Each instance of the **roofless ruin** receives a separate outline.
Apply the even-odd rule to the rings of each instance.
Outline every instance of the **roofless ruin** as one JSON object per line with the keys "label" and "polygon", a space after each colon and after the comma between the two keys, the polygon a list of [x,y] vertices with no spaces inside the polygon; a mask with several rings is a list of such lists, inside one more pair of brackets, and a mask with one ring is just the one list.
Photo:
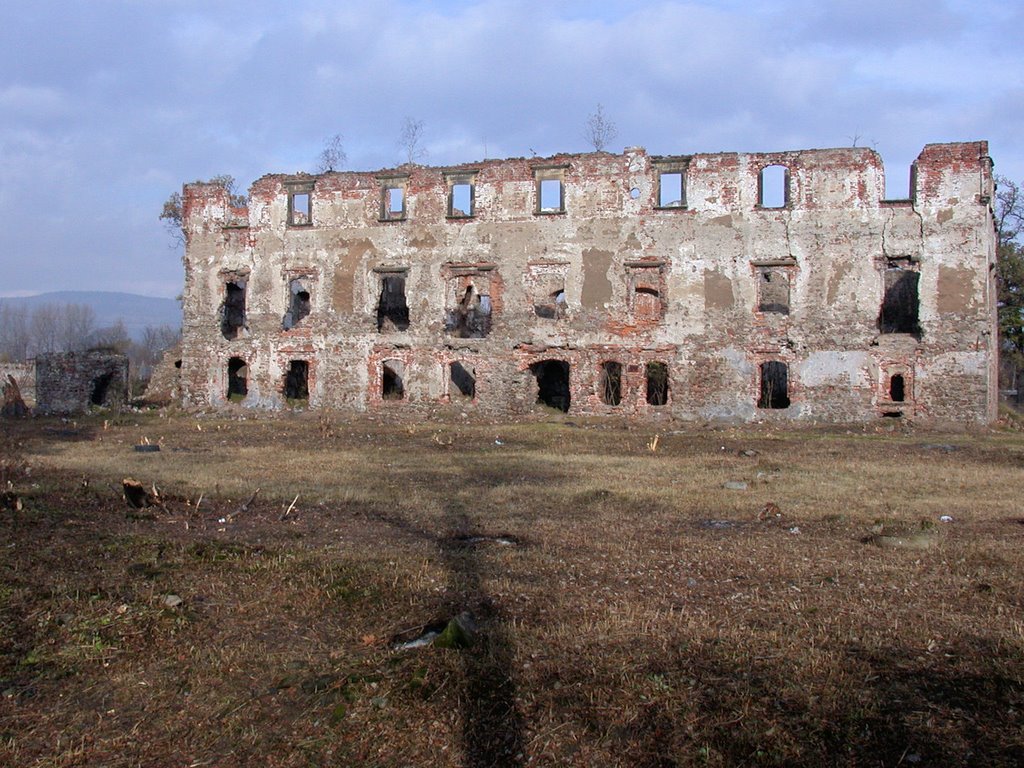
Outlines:
{"label": "roofless ruin", "polygon": [[878,153],[866,148],[654,156],[634,147],[620,155],[593,153],[484,161],[449,167],[406,166],[388,171],[263,176],[251,186],[247,208],[234,208],[221,185],[186,185],[183,224],[186,236],[182,389],[186,404],[278,409],[298,405],[362,412],[384,409],[432,412],[453,404],[490,415],[528,412],[542,406],[584,414],[670,415],[678,419],[862,421],[882,417],[985,423],[995,418],[997,402],[992,164],[986,142],[927,145],[913,165],[908,199],[884,200],[884,170]]}

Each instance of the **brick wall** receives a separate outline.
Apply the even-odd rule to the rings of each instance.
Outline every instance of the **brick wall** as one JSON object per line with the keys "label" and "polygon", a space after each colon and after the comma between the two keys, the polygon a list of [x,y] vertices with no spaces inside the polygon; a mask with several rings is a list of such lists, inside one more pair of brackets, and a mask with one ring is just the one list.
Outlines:
{"label": "brick wall", "polygon": [[[528,412],[538,406],[537,362],[555,359],[569,363],[570,412],[663,415],[684,419],[857,421],[891,415],[935,421],[989,422],[996,414],[996,347],[991,163],[985,142],[926,146],[915,164],[912,200],[883,201],[884,169],[877,153],[864,148],[652,157],[643,150],[483,161],[450,168],[411,166],[383,171],[264,176],[251,186],[248,209],[231,209],[226,191],[214,185],[185,186],[186,269],[181,379],[184,402],[199,407],[227,407],[228,360],[244,360],[247,392],[239,407],[285,408],[284,381],[292,359],[309,362],[309,407],[427,411],[450,404],[491,414]],[[914,333],[881,333],[879,317],[895,269],[915,273]],[[384,275],[403,276],[409,320],[407,329],[377,322]],[[763,363],[786,363],[789,406],[779,409],[760,408]],[[245,285],[245,326],[229,340],[220,329],[226,283],[242,279]],[[670,372],[667,404],[648,403],[644,368],[648,362],[665,362]],[[310,293],[310,313],[292,328],[285,321],[296,274]],[[766,270],[787,282],[788,314],[760,298]],[[604,362],[621,364],[621,399],[616,406],[601,401]],[[451,363],[462,361],[475,372],[475,391],[469,399],[452,389]],[[474,207],[451,215],[450,185],[471,179]],[[684,200],[659,200],[661,172],[682,173]],[[383,396],[384,364],[401,361],[403,397]],[[908,382],[899,405],[890,401],[890,378],[898,367]],[[310,194],[310,217],[288,216],[294,194]],[[401,188],[402,210],[385,210],[384,189]],[[562,194],[542,203],[537,196],[542,182],[561,184]],[[763,184],[760,171],[770,165],[782,168]],[[470,321],[455,323],[452,312],[469,313]]]}

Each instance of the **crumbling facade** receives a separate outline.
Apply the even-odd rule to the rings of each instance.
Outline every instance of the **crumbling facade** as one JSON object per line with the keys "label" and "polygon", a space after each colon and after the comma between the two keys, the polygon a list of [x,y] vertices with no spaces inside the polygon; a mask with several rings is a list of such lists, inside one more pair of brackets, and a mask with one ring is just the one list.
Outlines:
{"label": "crumbling facade", "polygon": [[127,404],[129,389],[129,363],[126,355],[104,350],[93,350],[79,353],[72,352],[37,355],[35,362],[36,384],[36,412],[40,414],[73,414],[86,412],[92,407],[118,408]]}
{"label": "crumbling facade", "polygon": [[263,176],[251,186],[247,208],[233,208],[225,188],[208,184],[186,185],[183,214],[186,248],[181,386],[190,406],[327,407],[356,412],[390,409],[427,412],[449,404],[491,415],[550,407],[573,413],[662,414],[681,419],[861,421],[885,416],[981,423],[993,420],[997,402],[992,165],[985,142],[927,145],[914,164],[909,199],[884,200],[884,170],[877,152],[859,148],[744,154],[649,155],[643,150],[484,161],[444,168],[409,166],[387,171]]}

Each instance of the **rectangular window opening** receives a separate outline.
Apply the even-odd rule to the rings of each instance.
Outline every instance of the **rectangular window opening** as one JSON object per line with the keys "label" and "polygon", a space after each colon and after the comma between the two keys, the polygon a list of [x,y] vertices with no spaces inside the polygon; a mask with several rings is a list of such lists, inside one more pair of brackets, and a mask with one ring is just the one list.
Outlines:
{"label": "rectangular window opening", "polygon": [[383,183],[382,190],[380,220],[387,221],[402,220],[406,218],[407,213],[406,186],[404,181],[389,181]]}
{"label": "rectangular window opening", "polygon": [[400,331],[406,331],[410,325],[409,316],[409,310],[405,292],[406,279],[404,274],[390,274],[381,276],[381,287],[377,312],[377,328],[379,332]]}
{"label": "rectangular window opening", "polygon": [[790,314],[790,296],[789,277],[785,270],[763,267],[759,269],[758,284],[758,310],[763,313],[774,313],[786,315]]}
{"label": "rectangular window opening", "polygon": [[454,218],[466,218],[473,217],[475,213],[474,208],[474,188],[472,183],[467,181],[460,181],[451,183],[449,201],[449,209],[448,216]]}
{"label": "rectangular window opening", "polygon": [[245,325],[246,315],[246,282],[243,278],[226,282],[224,298],[221,307],[221,331],[225,339],[232,340],[236,339],[240,336]]}
{"label": "rectangular window opening", "polygon": [[302,226],[311,224],[311,194],[307,191],[301,192],[293,192],[289,196],[288,224],[294,226]]}
{"label": "rectangular window opening", "polygon": [[296,326],[311,313],[311,295],[309,281],[303,278],[297,278],[289,281],[288,298],[288,308],[282,321],[283,329],[288,330]]}
{"label": "rectangular window opening", "polygon": [[457,306],[448,310],[446,314],[446,331],[452,335],[461,338],[485,338],[491,330],[492,304],[490,295],[477,292],[476,286],[471,283],[464,288]]}
{"label": "rectangular window opening", "polygon": [[895,374],[890,377],[889,388],[889,397],[892,402],[904,402],[906,397],[904,376],[901,374]]}
{"label": "rectangular window opening", "polygon": [[789,201],[789,169],[785,166],[776,164],[767,166],[761,170],[758,179],[759,195],[757,199],[761,208],[781,208],[786,207]]}
{"label": "rectangular window opening", "polygon": [[309,362],[305,360],[291,360],[285,376],[283,394],[289,405],[293,407],[305,405],[308,401],[309,395],[308,385],[309,367]]}
{"label": "rectangular window opening", "polygon": [[539,184],[540,212],[545,213],[554,213],[563,211],[563,202],[562,195],[563,189],[561,180],[557,179],[542,179]]}
{"label": "rectangular window opening", "polygon": [[533,306],[536,317],[546,319],[560,319],[566,316],[566,301],[564,288],[559,287],[546,296],[538,297]]}
{"label": "rectangular window opening", "polygon": [[452,396],[472,400],[475,396],[476,379],[475,370],[461,362],[450,362],[449,371],[451,387],[450,392]]}
{"label": "rectangular window opening", "polygon": [[601,364],[599,380],[599,395],[602,402],[607,405],[614,406],[620,405],[622,394],[622,364],[614,361],[606,361]]}
{"label": "rectangular window opening", "polygon": [[646,390],[646,402],[652,406],[663,406],[668,403],[669,391],[669,373],[667,364],[663,362],[648,362],[645,368]]}
{"label": "rectangular window opening", "polygon": [[683,176],[682,171],[667,171],[659,173],[658,200],[658,207],[664,208],[685,207]]}
{"label": "rectangular window opening", "polygon": [[404,368],[404,363],[399,360],[387,360],[382,363],[381,390],[381,395],[384,400],[401,400],[405,398]]}
{"label": "rectangular window opening", "polygon": [[879,331],[884,334],[910,334],[920,339],[921,331],[919,320],[919,274],[912,266],[909,259],[889,259],[884,276],[884,295],[878,321]]}
{"label": "rectangular window opening", "polygon": [[764,409],[787,409],[790,405],[790,399],[788,393],[788,364],[778,361],[768,361],[761,364],[760,369],[760,394],[757,407]]}

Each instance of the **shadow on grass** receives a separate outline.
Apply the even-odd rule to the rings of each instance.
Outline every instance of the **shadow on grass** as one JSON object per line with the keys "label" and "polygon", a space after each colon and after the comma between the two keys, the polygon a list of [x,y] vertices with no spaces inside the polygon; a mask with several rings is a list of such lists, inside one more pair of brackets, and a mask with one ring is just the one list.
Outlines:
{"label": "shadow on grass", "polygon": [[449,574],[445,601],[450,619],[465,611],[471,613],[478,628],[471,645],[458,651],[463,672],[463,690],[460,696],[462,729],[461,740],[465,768],[481,768],[495,766],[520,766],[523,761],[523,720],[516,703],[516,685],[512,673],[515,654],[514,642],[502,616],[484,586],[487,551],[492,548],[468,546],[465,541],[475,532],[472,522],[456,500],[448,499],[445,503],[447,532],[433,532],[411,524],[400,513],[374,513],[371,518],[411,538],[433,542],[441,556]]}
{"label": "shadow on grass", "polygon": [[514,643],[499,613],[483,586],[483,550],[462,545],[457,538],[471,533],[469,517],[453,503],[448,507],[448,523],[452,534],[438,540],[438,546],[450,572],[449,600],[456,605],[470,608],[474,613],[480,629],[472,646],[462,651],[465,687],[462,703],[462,743],[466,768],[482,768],[486,766],[515,766],[523,764],[523,721],[516,704],[516,685],[512,676],[514,656]]}
{"label": "shadow on grass", "polygon": [[[598,693],[596,706],[556,694],[552,704],[573,717],[612,754],[629,755],[631,765],[646,768],[692,765],[852,766],[945,765],[1024,765],[1024,745],[1018,737],[1024,724],[1024,686],[1020,681],[1020,657],[1012,650],[969,638],[945,655],[907,648],[844,648],[831,671],[805,675],[794,665],[767,658],[746,661],[713,642],[677,648],[666,656],[635,658],[633,667],[614,646],[604,648],[604,664],[587,670],[563,665],[539,686],[543,690],[590,690]],[[600,698],[610,690],[627,697],[611,706]]]}

